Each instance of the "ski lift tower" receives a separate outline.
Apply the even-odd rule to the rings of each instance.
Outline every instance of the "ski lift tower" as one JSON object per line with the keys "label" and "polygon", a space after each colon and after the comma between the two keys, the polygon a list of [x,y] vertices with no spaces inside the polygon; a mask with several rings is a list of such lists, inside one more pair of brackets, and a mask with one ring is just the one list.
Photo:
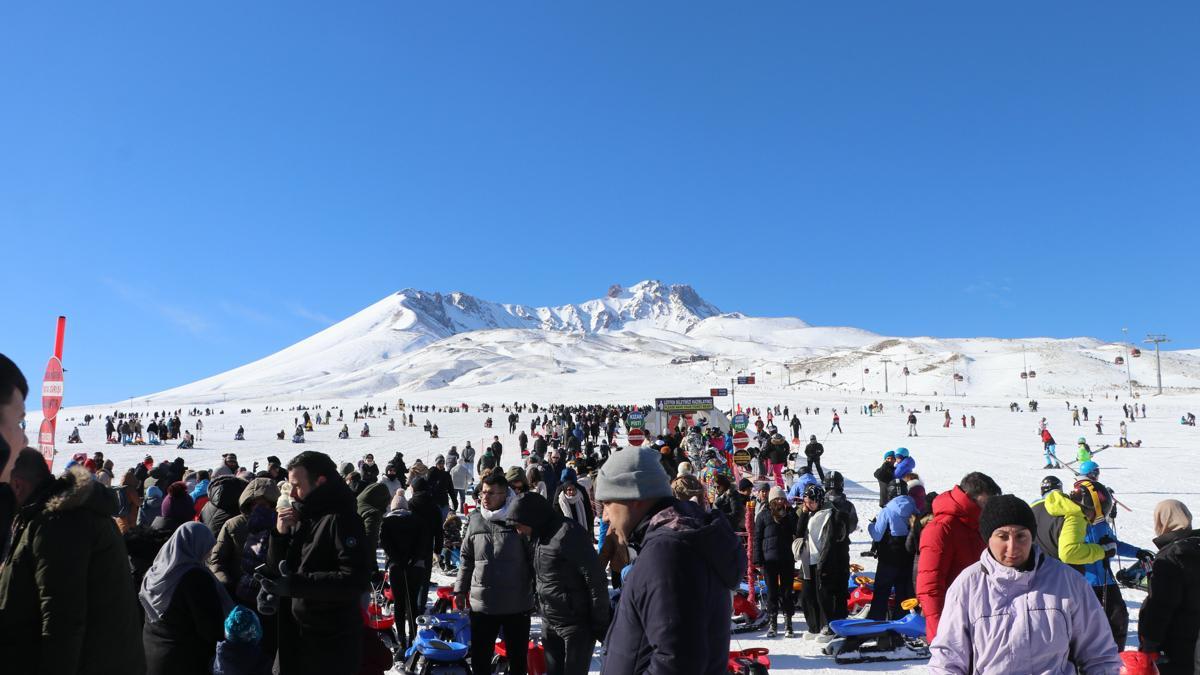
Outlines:
{"label": "ski lift tower", "polygon": [[1130,399],[1132,400],[1133,396],[1131,377],[1130,355],[1129,350],[1129,345],[1127,337],[1128,335],[1128,328],[1123,326],[1122,331],[1126,339],[1124,347],[1125,347],[1125,358],[1127,369],[1127,381]]}
{"label": "ski lift tower", "polygon": [[1158,395],[1162,395],[1161,361],[1160,356],[1160,351],[1159,344],[1166,342],[1170,342],[1169,338],[1164,334],[1148,334],[1144,342],[1148,344],[1152,343],[1155,347],[1156,357],[1157,381]]}
{"label": "ski lift tower", "polygon": [[888,374],[887,368],[888,364],[893,362],[888,358],[884,358],[880,360],[884,365],[884,374],[885,394],[889,393]]}

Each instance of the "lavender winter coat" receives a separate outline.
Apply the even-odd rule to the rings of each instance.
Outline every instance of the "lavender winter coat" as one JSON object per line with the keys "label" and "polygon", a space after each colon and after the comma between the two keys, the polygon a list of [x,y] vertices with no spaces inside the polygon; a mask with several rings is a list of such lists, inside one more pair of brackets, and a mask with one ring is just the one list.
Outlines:
{"label": "lavender winter coat", "polygon": [[991,675],[989,674],[1075,675],[1077,666],[1084,675],[1118,674],[1122,667],[1105,613],[1084,577],[1070,567],[1040,552],[1035,545],[1031,554],[1037,562],[1034,569],[1028,572],[1000,565],[985,548],[979,561],[965,569],[950,586],[936,636],[931,646],[930,673]]}

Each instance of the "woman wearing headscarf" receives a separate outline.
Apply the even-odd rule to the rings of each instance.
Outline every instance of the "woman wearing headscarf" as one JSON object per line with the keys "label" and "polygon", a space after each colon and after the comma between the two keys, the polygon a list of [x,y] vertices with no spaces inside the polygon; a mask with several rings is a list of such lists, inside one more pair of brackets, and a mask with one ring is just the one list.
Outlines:
{"label": "woman wearing headscarf", "polygon": [[201,675],[209,673],[217,645],[224,637],[224,619],[234,605],[226,590],[206,566],[206,560],[216,541],[211,531],[200,522],[187,522],[177,528],[160,551],[142,581],[139,599],[145,613],[143,636],[148,675]]}
{"label": "woman wearing headscarf", "polygon": [[565,518],[575,521],[588,532],[590,536],[594,534],[594,516],[590,502],[586,494],[578,485],[575,472],[569,468],[562,472],[560,484],[554,503],[555,510]]}
{"label": "woman wearing headscarf", "polygon": [[1122,667],[1105,614],[1084,576],[1041,551],[1034,543],[1037,526],[1033,511],[1025,501],[1013,495],[1000,495],[989,498],[980,515],[980,532],[987,544],[978,561],[965,569],[949,587],[937,634],[931,646],[930,674],[1040,673],[1050,675],[1098,674],[1117,675]]}
{"label": "woman wearing headscarf", "polygon": [[1178,500],[1168,499],[1159,503],[1154,510],[1154,543],[1158,548],[1150,581],[1149,594],[1141,608],[1138,621],[1139,651],[1149,653],[1161,652],[1162,656],[1158,664],[1159,672],[1165,675],[1199,672],[1193,670],[1197,645],[1197,637],[1200,630],[1200,531],[1192,530],[1192,515],[1186,506]]}

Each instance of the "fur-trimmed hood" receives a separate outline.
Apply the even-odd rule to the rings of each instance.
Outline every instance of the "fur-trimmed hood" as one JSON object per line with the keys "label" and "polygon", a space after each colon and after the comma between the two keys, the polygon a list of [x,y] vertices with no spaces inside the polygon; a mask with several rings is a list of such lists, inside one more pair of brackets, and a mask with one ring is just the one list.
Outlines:
{"label": "fur-trimmed hood", "polygon": [[48,485],[44,509],[45,513],[60,513],[83,508],[88,508],[109,517],[116,515],[119,507],[115,495],[99,484],[87,469],[79,465],[73,466],[51,481]]}

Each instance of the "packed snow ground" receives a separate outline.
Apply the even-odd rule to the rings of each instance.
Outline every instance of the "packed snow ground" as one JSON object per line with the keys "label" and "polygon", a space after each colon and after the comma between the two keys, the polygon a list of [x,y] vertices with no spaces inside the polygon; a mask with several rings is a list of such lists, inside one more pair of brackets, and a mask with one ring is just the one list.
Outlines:
{"label": "packed snow ground", "polygon": [[[1052,472],[1069,484],[1068,470],[1044,471],[1037,423],[1045,415],[1065,459],[1073,459],[1076,437],[1085,435],[1093,449],[1116,440],[1122,399],[1071,400],[1071,404],[1087,405],[1092,421],[1074,429],[1065,400],[1042,397],[1040,412],[1010,413],[1007,406],[1015,397],[989,400],[868,395],[854,398],[838,392],[804,392],[771,389],[761,385],[738,389],[739,404],[763,407],[780,403],[800,411],[804,438],[813,433],[826,444],[825,466],[843,471],[861,522],[852,549],[854,560],[874,569],[874,560],[858,556],[870,544],[865,525],[878,511],[876,484],[872,476],[885,450],[903,446],[911,450],[928,491],[945,491],[972,469],[987,472],[1007,491],[1031,501],[1038,497],[1040,478]],[[57,470],[73,452],[102,450],[122,471],[150,453],[157,460],[182,456],[192,468],[215,467],[223,452],[235,451],[244,466],[276,454],[285,461],[302,449],[328,452],[337,462],[356,461],[369,451],[383,464],[399,449],[410,464],[419,457],[428,464],[452,445],[485,445],[497,434],[505,446],[505,465],[516,463],[517,437],[508,433],[503,410],[491,413],[496,427],[484,429],[485,413],[413,413],[417,426],[386,432],[388,415],[368,420],[373,436],[359,439],[360,424],[352,421],[352,410],[366,403],[395,405],[395,398],[376,397],[344,400],[230,401],[217,405],[225,414],[205,417],[202,439],[189,452],[167,447],[104,445],[103,416],[116,409],[130,410],[128,401],[111,405],[68,408],[59,414]],[[1101,479],[1132,512],[1121,511],[1115,527],[1122,541],[1152,549],[1152,511],[1157,501],[1174,497],[1200,513],[1200,488],[1194,479],[1194,449],[1200,442],[1200,428],[1179,425],[1180,414],[1200,411],[1200,396],[1143,397],[1148,416],[1129,425],[1129,437],[1143,440],[1142,448],[1108,448],[1094,457],[1102,468]],[[432,404],[526,402],[549,403],[628,402],[651,403],[656,396],[701,395],[706,387],[681,379],[642,379],[613,372],[549,377],[480,387],[469,392],[444,390],[404,395],[408,403]],[[925,661],[838,666],[815,645],[798,638],[765,638],[753,634],[735,635],[731,648],[767,647],[771,652],[773,674],[804,671],[820,673],[920,671]],[[338,423],[316,427],[303,447],[274,439],[281,428],[289,439],[298,413],[286,409],[296,404],[344,407],[352,438],[337,440]],[[943,429],[941,412],[920,413],[919,438],[908,438],[900,407],[928,405],[934,410],[943,402],[953,415],[953,426]],[[1143,593],[1127,590],[1123,592],[1131,615],[1130,646],[1136,645],[1136,621]],[[75,420],[90,412],[100,419],[81,429],[83,445],[64,444]],[[190,409],[187,401],[134,401],[134,410]],[[842,417],[843,434],[830,433],[830,406],[849,409]],[[887,406],[884,414],[871,417],[860,414],[861,406],[877,399]],[[431,439],[420,429],[426,418],[439,425],[441,438]],[[976,429],[961,428],[960,415],[976,416]],[[1105,422],[1104,435],[1097,435],[1093,421],[1102,414]],[[244,425],[247,441],[232,441],[237,426]],[[40,418],[31,410],[29,428],[36,431]],[[804,407],[820,406],[820,414],[804,415]],[[527,429],[531,413],[525,412],[518,427]],[[184,416],[184,428],[194,428],[196,418]],[[263,413],[267,404],[284,410]],[[245,406],[255,412],[243,415],[236,412]],[[797,611],[798,631],[804,623]]]}

